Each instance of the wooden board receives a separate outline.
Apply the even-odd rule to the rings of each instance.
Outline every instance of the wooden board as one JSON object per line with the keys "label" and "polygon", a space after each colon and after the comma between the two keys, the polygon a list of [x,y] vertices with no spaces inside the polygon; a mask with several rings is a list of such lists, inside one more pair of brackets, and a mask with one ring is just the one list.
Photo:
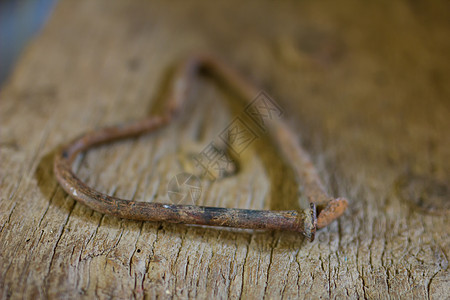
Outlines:
{"label": "wooden board", "polygon": [[[279,298],[449,298],[449,239],[450,122],[450,50],[449,3],[443,0],[425,4],[407,1],[360,3],[356,1],[279,3],[272,1],[167,2],[90,0],[61,0],[45,29],[23,54],[10,80],[2,87],[0,105],[0,294],[2,298],[62,297],[135,298]],[[241,231],[123,220],[99,214],[75,202],[58,186],[52,172],[53,155],[60,144],[90,129],[145,117],[161,99],[173,65],[189,53],[200,50],[218,54],[267,91],[285,110],[284,118],[295,128],[304,147],[308,150],[331,194],[350,198],[350,207],[343,217],[318,233],[313,244],[293,233]],[[82,179],[103,192],[135,200],[168,202],[167,184],[173,176],[189,168],[186,161],[216,137],[242,108],[231,93],[205,78],[199,81],[183,116],[171,126],[155,134],[97,148],[80,157],[74,166]],[[242,154],[239,173],[214,183],[204,182],[201,204],[266,209],[285,208],[295,188],[289,167],[281,163],[268,142],[262,137]]]}

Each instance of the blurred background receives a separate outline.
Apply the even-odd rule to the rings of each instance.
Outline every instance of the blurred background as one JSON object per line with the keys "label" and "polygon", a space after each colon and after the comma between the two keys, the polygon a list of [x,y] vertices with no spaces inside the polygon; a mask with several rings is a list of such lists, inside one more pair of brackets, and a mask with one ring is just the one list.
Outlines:
{"label": "blurred background", "polygon": [[11,70],[17,58],[28,42],[41,28],[47,19],[57,1],[55,0],[0,0],[0,86],[4,82]]}

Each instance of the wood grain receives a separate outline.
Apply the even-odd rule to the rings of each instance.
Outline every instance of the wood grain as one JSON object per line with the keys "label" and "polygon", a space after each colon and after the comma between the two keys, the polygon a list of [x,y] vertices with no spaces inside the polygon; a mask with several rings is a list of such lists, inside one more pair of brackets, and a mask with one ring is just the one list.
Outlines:
{"label": "wood grain", "polygon": [[[362,3],[356,1],[279,3],[267,1],[201,3],[197,1],[175,2],[61,0],[44,31],[23,54],[14,72],[0,94],[0,291],[2,298],[80,297],[85,298],[269,298],[417,298],[448,299],[450,280],[448,262],[450,247],[449,200],[450,163],[449,114],[450,79],[448,2],[423,3],[406,1]],[[351,207],[340,219],[318,233],[313,243],[306,242],[299,234],[275,232],[242,231],[123,220],[98,213],[72,200],[58,185],[52,173],[53,155],[61,144],[92,128],[139,119],[157,108],[174,63],[196,49],[216,53],[264,89],[284,108],[286,117],[311,155],[331,194],[348,197]],[[174,175],[191,168],[188,159],[212,141],[241,109],[233,94],[205,79],[199,82],[184,113],[177,122],[157,133],[93,149],[74,163],[78,176],[102,192],[137,201],[167,202],[167,184]],[[262,136],[240,156],[240,172],[215,183],[204,182],[201,205],[262,209],[286,209],[296,191],[290,168],[281,162],[269,142]]]}

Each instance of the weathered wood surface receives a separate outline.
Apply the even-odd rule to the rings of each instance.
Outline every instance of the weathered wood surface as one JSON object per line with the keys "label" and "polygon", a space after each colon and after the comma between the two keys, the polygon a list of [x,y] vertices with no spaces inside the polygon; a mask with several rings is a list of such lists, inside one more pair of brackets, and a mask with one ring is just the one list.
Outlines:
{"label": "weathered wood surface", "polygon": [[[23,55],[8,83],[2,88],[0,106],[0,295],[4,298],[64,297],[177,298],[277,298],[282,297],[335,298],[449,298],[448,258],[450,254],[449,193],[450,163],[449,117],[450,77],[449,2],[439,0],[428,4],[408,1],[363,2],[349,1],[282,3],[267,1],[201,3],[197,1],[177,2],[63,0],[59,3],[48,25]],[[314,161],[332,194],[348,197],[352,205],[343,217],[319,232],[313,244],[292,233],[239,231],[122,220],[97,213],[75,202],[59,188],[52,173],[52,155],[59,145],[89,129],[141,118],[152,110],[170,76],[170,69],[184,54],[199,49],[219,54],[261,86],[279,102]],[[141,201],[168,201],[166,190],[169,179],[189,167],[186,159],[209,143],[239,110],[233,95],[204,78],[197,84],[186,112],[175,124],[155,134],[95,149],[76,161],[77,173],[91,185],[110,194]],[[294,188],[288,167],[280,163],[270,146],[262,139],[244,152],[239,173],[213,184],[205,183],[201,203],[208,205],[257,208],[285,208]]]}

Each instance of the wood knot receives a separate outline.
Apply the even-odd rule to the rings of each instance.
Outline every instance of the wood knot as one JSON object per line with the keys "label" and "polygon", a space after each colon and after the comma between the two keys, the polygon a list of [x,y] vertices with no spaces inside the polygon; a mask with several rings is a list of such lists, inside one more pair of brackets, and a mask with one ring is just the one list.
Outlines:
{"label": "wood knot", "polygon": [[398,193],[401,199],[424,212],[433,214],[442,215],[446,214],[450,212],[450,201],[447,200],[450,198],[450,184],[439,180],[431,176],[413,174],[409,173],[408,174],[401,176],[398,181],[397,186]]}

